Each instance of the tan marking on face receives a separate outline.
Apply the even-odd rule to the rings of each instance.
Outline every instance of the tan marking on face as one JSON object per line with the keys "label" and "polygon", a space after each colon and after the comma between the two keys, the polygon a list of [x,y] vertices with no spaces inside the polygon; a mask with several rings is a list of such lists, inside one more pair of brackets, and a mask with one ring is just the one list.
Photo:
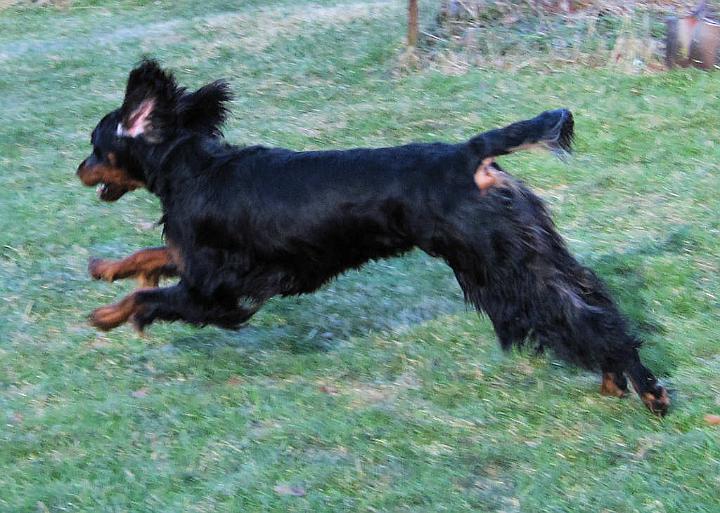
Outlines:
{"label": "tan marking on face", "polygon": [[99,183],[111,184],[123,187],[130,191],[139,188],[146,186],[143,182],[133,178],[124,169],[102,163],[94,166],[85,166],[78,170],[77,175],[84,185],[89,186],[97,185]]}

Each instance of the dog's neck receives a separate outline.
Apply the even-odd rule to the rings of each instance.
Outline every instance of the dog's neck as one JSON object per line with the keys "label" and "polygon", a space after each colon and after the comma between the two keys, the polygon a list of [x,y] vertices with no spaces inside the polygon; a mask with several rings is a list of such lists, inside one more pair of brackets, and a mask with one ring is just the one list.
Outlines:
{"label": "dog's neck", "polygon": [[154,194],[162,199],[168,195],[171,189],[169,186],[172,180],[179,178],[173,175],[181,166],[175,162],[182,151],[183,147],[188,145],[197,146],[195,139],[201,137],[195,134],[186,133],[159,144],[151,144],[139,141],[133,152],[134,159],[141,168],[145,179],[147,189]]}
{"label": "dog's neck", "polygon": [[222,138],[209,136],[192,132],[186,132],[158,144],[151,144],[141,141],[131,150],[133,158],[140,168],[145,179],[145,187],[152,193],[160,198],[163,204],[169,201],[178,182],[183,181],[199,173],[211,172],[214,167],[226,161],[228,156],[237,158],[244,154],[252,154],[266,147],[262,146],[241,146],[229,144]]}

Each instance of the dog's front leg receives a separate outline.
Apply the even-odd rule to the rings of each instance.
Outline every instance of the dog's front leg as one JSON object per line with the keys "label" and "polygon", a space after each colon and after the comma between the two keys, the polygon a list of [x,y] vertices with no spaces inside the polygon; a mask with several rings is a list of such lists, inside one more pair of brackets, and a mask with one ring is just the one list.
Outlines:
{"label": "dog's front leg", "polygon": [[178,275],[178,270],[171,251],[166,246],[156,248],[147,248],[139,251],[121,260],[114,260],[91,258],[88,265],[88,271],[93,278],[98,280],[102,279],[110,282],[120,279],[133,277],[138,280],[140,287],[157,287],[161,277],[170,277]]}
{"label": "dog's front leg", "polygon": [[89,316],[89,321],[91,325],[103,331],[108,331],[117,327],[125,323],[136,311],[141,301],[141,294],[155,289],[139,289],[121,300],[117,303],[96,309]]}
{"label": "dog's front leg", "polygon": [[249,319],[261,307],[260,303],[236,301],[236,302],[221,301],[199,296],[189,291],[182,281],[174,286],[161,288],[139,289],[115,304],[97,309],[91,313],[89,319],[91,324],[101,330],[107,331],[130,321],[138,331],[142,332],[145,327],[156,320],[172,321],[179,320],[199,325],[211,324],[227,328],[236,328]]}

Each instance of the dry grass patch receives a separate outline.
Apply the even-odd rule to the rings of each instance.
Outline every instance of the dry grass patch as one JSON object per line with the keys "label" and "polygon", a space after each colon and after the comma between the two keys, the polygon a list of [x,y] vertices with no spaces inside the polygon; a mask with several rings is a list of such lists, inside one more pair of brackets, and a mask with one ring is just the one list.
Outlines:
{"label": "dry grass patch", "polygon": [[374,2],[355,2],[328,7],[302,5],[290,7],[265,7],[251,14],[243,13],[230,14],[224,13],[210,16],[201,20],[195,28],[202,32],[206,31],[213,34],[213,39],[205,44],[199,49],[204,55],[213,54],[220,49],[234,47],[250,53],[261,53],[281,38],[300,34],[310,26],[326,28],[340,26],[361,19],[370,19],[383,15],[388,15],[387,2],[378,1]]}

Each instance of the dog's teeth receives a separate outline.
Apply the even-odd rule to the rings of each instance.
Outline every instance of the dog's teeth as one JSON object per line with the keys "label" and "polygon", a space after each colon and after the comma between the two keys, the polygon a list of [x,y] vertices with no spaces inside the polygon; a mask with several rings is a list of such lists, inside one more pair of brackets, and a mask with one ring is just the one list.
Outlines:
{"label": "dog's teeth", "polygon": [[103,183],[99,183],[97,186],[96,191],[97,195],[100,196],[104,193],[107,187],[107,185]]}

